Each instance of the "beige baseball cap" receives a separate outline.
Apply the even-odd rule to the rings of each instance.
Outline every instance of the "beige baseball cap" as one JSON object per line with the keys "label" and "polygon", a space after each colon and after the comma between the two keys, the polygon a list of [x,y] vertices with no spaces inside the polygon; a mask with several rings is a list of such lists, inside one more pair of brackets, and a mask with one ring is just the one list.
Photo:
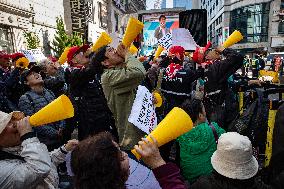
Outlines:
{"label": "beige baseball cap", "polygon": [[23,119],[25,117],[24,114],[24,113],[16,111],[9,113],[10,114],[0,111],[0,135],[2,132],[8,124],[12,119],[17,120]]}

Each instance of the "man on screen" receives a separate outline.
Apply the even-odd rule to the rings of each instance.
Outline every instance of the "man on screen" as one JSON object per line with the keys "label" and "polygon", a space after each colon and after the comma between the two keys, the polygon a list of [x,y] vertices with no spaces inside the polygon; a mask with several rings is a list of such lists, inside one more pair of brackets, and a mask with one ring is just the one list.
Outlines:
{"label": "man on screen", "polygon": [[166,28],[166,19],[165,15],[161,15],[159,18],[160,26],[156,28],[155,32],[154,36],[155,34],[155,39],[156,37],[158,41],[160,39],[164,36],[169,33],[170,33],[170,29],[168,28]]}

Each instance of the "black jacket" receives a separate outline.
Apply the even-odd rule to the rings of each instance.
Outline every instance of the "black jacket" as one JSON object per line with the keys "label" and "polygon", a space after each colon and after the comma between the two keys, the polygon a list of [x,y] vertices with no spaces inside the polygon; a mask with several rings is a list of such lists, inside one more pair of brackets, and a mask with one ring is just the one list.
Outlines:
{"label": "black jacket", "polygon": [[205,107],[208,117],[209,121],[217,122],[219,126],[227,130],[228,123],[235,118],[235,113],[230,113],[228,110],[236,108],[234,104],[230,102],[231,97],[232,95],[229,89],[228,80],[229,77],[234,74],[237,70],[241,68],[243,64],[243,56],[234,50],[230,49],[225,49],[222,54],[226,57],[224,60],[220,60],[216,61],[212,64],[206,69],[204,74],[205,88],[205,96],[204,103]]}
{"label": "black jacket", "polygon": [[223,60],[215,61],[213,64],[209,65],[208,70],[205,71],[205,89],[206,93],[214,92],[214,91],[227,89],[228,85],[227,81],[230,76],[234,74],[237,70],[241,68],[243,64],[243,56],[235,51],[236,50],[228,49],[223,50],[223,54],[226,58]]}
{"label": "black jacket", "polygon": [[66,92],[65,91],[64,87],[65,85],[65,80],[64,69],[61,67],[60,67],[55,76],[46,76],[44,79],[44,84],[45,88],[46,88],[52,91],[56,97],[58,97]]}
{"label": "black jacket", "polygon": [[0,69],[0,81],[5,82],[6,79],[9,75],[9,73],[5,72],[1,67]]}
{"label": "black jacket", "polygon": [[194,184],[190,186],[190,189],[268,189],[272,188],[266,185],[258,179],[254,178],[246,180],[236,180],[227,178],[220,175],[216,173],[211,174],[211,175],[199,178]]}
{"label": "black jacket", "polygon": [[284,127],[283,129],[284,121],[284,104],[282,104],[278,109],[278,110],[276,114],[274,128],[273,132],[272,147],[273,148],[272,152],[272,156],[270,162],[269,169],[268,167],[269,174],[267,175],[271,178],[268,179],[270,180],[280,173],[281,172],[283,172],[282,174],[284,174],[284,161],[283,162],[284,156]]}
{"label": "black jacket", "polygon": [[9,112],[15,111],[17,110],[17,106],[14,105],[7,97],[5,91],[5,83],[0,81],[0,111],[6,112],[7,113],[11,113]]}
{"label": "black jacket", "polygon": [[99,79],[98,75],[95,68],[91,64],[89,68],[75,69],[72,70],[67,79],[70,89],[70,93],[73,103],[75,107],[76,116],[79,122],[78,125],[78,129],[79,141],[93,134],[103,131],[111,131],[111,128],[115,128],[113,119],[112,114],[107,104]]}
{"label": "black jacket", "polygon": [[21,82],[20,79],[21,71],[19,68],[15,68],[9,75],[6,79],[5,82],[5,92],[8,99],[16,106],[18,105],[20,97],[26,92],[24,86]]}
{"label": "black jacket", "polygon": [[202,72],[199,71],[201,70],[192,70],[188,68],[183,67],[183,68],[179,70],[173,78],[169,77],[166,72],[167,72],[168,67],[163,71],[163,75],[161,87],[161,90],[166,102],[165,113],[167,113],[173,108],[181,105],[186,99],[190,99],[193,88],[193,82],[197,80],[198,78],[202,76]]}

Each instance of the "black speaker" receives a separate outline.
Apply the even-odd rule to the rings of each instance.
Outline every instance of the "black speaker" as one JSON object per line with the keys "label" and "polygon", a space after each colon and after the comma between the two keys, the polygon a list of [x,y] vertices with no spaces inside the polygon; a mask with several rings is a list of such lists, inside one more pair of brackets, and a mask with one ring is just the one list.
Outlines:
{"label": "black speaker", "polygon": [[195,41],[198,45],[203,47],[206,46],[207,42],[207,11],[204,9],[192,9],[194,10],[190,10],[184,11],[179,13],[179,27],[181,28],[185,28],[189,30]]}

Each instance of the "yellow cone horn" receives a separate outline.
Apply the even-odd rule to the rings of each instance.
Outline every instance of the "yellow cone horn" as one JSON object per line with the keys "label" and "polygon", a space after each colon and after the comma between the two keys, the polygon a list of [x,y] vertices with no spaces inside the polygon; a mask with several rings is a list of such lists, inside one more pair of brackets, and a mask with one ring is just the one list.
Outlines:
{"label": "yellow cone horn", "polygon": [[137,36],[142,30],[144,28],[144,24],[138,20],[132,17],[130,17],[125,33],[125,34],[122,40],[122,44],[126,47],[130,47],[131,44]]}
{"label": "yellow cone horn", "polygon": [[227,48],[237,43],[243,39],[243,37],[241,33],[237,30],[235,30],[228,38],[224,43],[223,46],[225,48]]}
{"label": "yellow cone horn", "polygon": [[65,63],[67,61],[67,57],[70,47],[66,47],[64,50],[64,51],[59,58],[58,61],[61,65]]}
{"label": "yellow cone horn", "polygon": [[51,123],[69,118],[73,117],[74,115],[74,109],[72,104],[69,98],[65,95],[62,95],[44,107],[36,113],[30,117],[30,124],[33,126],[39,126]]}
{"label": "yellow cone horn", "polygon": [[161,54],[164,49],[162,46],[158,46],[158,47],[155,53],[154,59],[157,59]]}
{"label": "yellow cone horn", "polygon": [[138,50],[132,43],[129,49],[129,52],[132,54],[134,54],[138,52]]}
{"label": "yellow cone horn", "polygon": [[92,51],[94,52],[98,50],[100,48],[111,43],[112,42],[112,38],[105,32],[102,32],[100,36],[97,40],[92,47]]}
{"label": "yellow cone horn", "polygon": [[[192,129],[193,127],[193,123],[190,117],[183,109],[175,107],[168,114],[150,134],[157,140],[158,144],[159,147],[169,142],[186,133]],[[135,149],[134,149],[130,151],[135,155],[138,160],[142,157],[137,153]],[[152,140],[149,135],[147,138],[149,141],[153,141]]]}
{"label": "yellow cone horn", "polygon": [[159,107],[158,108],[162,106],[163,101],[162,97],[158,91],[154,91],[153,94],[153,95],[155,98],[157,102],[156,101],[155,107]]}
{"label": "yellow cone horn", "polygon": [[29,64],[29,61],[26,57],[22,57],[18,59],[15,63],[16,67],[24,68],[28,68]]}

